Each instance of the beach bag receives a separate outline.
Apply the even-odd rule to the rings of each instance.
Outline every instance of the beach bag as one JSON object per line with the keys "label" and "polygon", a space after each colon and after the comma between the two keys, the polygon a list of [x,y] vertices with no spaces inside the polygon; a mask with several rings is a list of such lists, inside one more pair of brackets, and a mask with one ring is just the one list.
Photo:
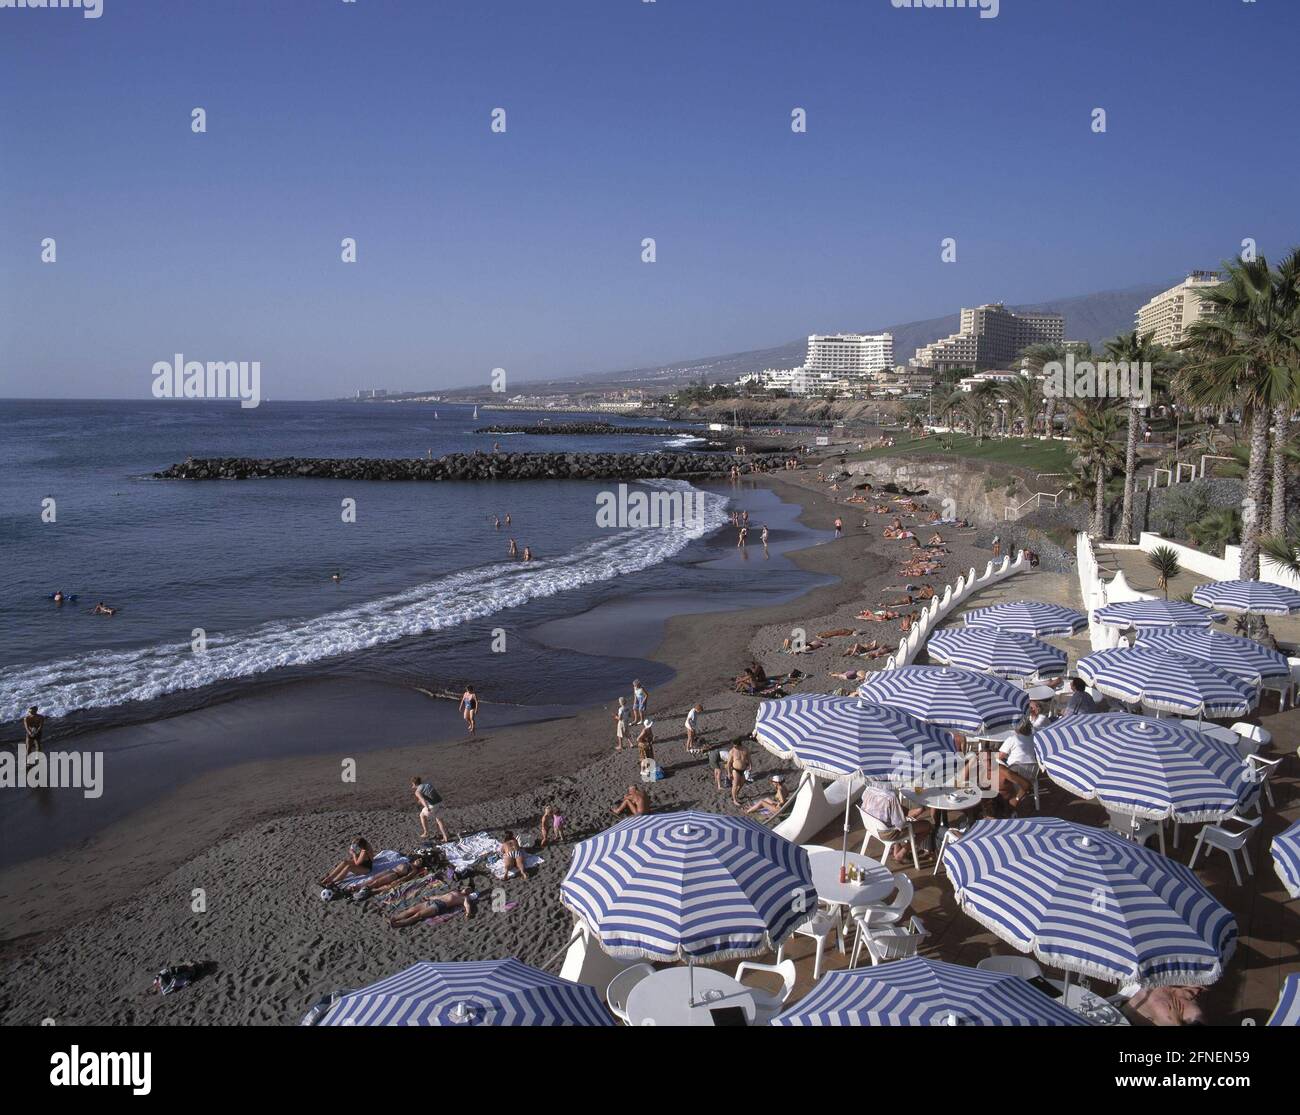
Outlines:
{"label": "beach bag", "polygon": [[647,758],[640,761],[640,774],[642,782],[650,782],[662,780],[664,775],[662,770],[653,758]]}

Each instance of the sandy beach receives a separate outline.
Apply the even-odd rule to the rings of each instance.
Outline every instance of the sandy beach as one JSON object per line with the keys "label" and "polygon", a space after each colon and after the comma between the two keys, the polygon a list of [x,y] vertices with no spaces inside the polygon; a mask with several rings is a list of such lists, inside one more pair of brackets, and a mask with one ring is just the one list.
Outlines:
{"label": "sandy beach", "polygon": [[[461,833],[512,828],[530,845],[544,805],[553,801],[567,817],[570,842],[614,822],[608,811],[637,776],[636,751],[614,752],[610,705],[539,724],[497,729],[487,708],[474,740],[369,752],[357,757],[356,782],[341,781],[342,756],[255,761],[203,775],[71,850],[24,863],[0,874],[4,969],[0,1016],[8,1024],[32,1024],[48,1018],[70,1023],[295,1022],[316,998],[332,990],[364,984],[418,958],[460,959],[512,955],[541,964],[564,945],[571,923],[556,897],[569,849],[549,849],[533,878],[506,884],[509,912],[493,913],[484,903],[475,919],[393,931],[377,911],[342,902],[323,904],[313,883],[343,852],[354,833],[364,833],[376,848],[412,849],[419,826],[408,782],[414,773],[433,779],[444,797],[446,823]],[[763,479],[802,504],[801,522],[826,534],[827,542],[795,555],[798,566],[837,580],[785,604],[740,612],[675,616],[651,658],[674,669],[673,681],[650,694],[659,758],[669,777],[651,787],[654,808],[732,810],[728,796],[716,794],[705,760],[685,753],[682,720],[692,703],[701,701],[704,738],[713,745],[750,732],[758,700],[732,691],[731,679],[756,657],[772,675],[797,667],[809,675],[796,692],[829,692],[846,685],[828,672],[885,663],[841,657],[848,638],[803,656],[785,655],[780,646],[796,626],[809,632],[849,627],[892,646],[899,624],[854,621],[856,611],[898,596],[895,563],[905,544],[879,538],[885,518],[871,515],[868,528],[840,505],[847,535],[831,542],[836,505],[809,472]],[[184,993],[163,999],[147,993],[154,972],[168,963],[202,960],[216,964],[216,972]],[[939,586],[987,557],[951,532],[952,552],[934,581]],[[743,801],[761,796],[776,760],[755,748],[755,779]],[[198,890],[207,910],[194,912]]]}

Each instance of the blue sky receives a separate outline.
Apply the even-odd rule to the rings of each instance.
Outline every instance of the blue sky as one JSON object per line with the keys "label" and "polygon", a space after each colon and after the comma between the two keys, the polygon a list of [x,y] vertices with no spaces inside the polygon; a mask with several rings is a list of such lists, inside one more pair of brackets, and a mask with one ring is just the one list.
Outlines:
{"label": "blue sky", "polygon": [[[1029,302],[1168,279],[1233,255],[1248,235],[1271,257],[1300,242],[1300,82],[1294,77],[1300,6],[1293,0],[1003,0],[995,20],[964,10],[894,10],[889,0],[473,0],[106,0],[99,20],[71,10],[0,10],[0,396],[147,397],[157,359],[261,360],[263,392],[274,398],[327,398],[372,385],[401,389],[485,383],[494,366],[521,380],[649,365],[782,343],[812,331],[874,328],[985,301]],[[342,237],[358,238],[358,263],[340,262]],[[940,262],[942,238],[957,238],[958,262]],[[40,262],[42,238],[56,238],[58,263]],[[208,133],[191,133],[193,107],[207,110]],[[656,238],[658,262],[641,263],[642,238]],[[807,134],[790,131],[792,108],[807,110]],[[493,108],[507,110],[507,133],[490,132]],[[1106,134],[1090,130],[1093,108],[1107,110]]]}

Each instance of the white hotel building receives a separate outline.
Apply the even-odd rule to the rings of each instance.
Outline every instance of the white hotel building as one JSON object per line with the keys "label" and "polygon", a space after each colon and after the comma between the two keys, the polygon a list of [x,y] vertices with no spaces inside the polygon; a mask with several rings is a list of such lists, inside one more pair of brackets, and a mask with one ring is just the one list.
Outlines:
{"label": "white hotel building", "polygon": [[889,333],[874,334],[809,335],[804,370],[811,377],[850,378],[868,378],[893,367],[893,336]]}

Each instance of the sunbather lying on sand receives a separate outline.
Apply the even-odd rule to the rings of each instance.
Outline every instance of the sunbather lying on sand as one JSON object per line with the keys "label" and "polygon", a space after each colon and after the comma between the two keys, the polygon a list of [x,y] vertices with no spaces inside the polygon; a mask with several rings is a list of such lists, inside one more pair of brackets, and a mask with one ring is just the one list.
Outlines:
{"label": "sunbather lying on sand", "polygon": [[855,630],[848,628],[841,628],[821,632],[817,634],[817,638],[824,639],[850,636],[856,634]]}
{"label": "sunbather lying on sand", "polygon": [[358,835],[354,839],[349,848],[347,857],[328,872],[319,880],[318,885],[323,888],[334,886],[343,879],[352,876],[363,876],[369,872],[373,863],[374,855],[370,845],[362,836]]}
{"label": "sunbather lying on sand", "polygon": [[453,912],[458,906],[463,908],[466,919],[472,918],[473,904],[477,899],[477,893],[465,890],[453,890],[419,903],[391,918],[389,925],[394,928],[400,928],[412,925],[427,918],[439,917]]}
{"label": "sunbather lying on sand", "polygon": [[505,879],[509,879],[515,870],[521,878],[527,878],[526,857],[514,833],[509,830],[505,830],[498,850],[502,858]]}
{"label": "sunbather lying on sand", "polygon": [[872,622],[888,622],[898,619],[898,613],[888,610],[877,611],[865,610],[857,614],[857,618]]}
{"label": "sunbather lying on sand", "polygon": [[945,545],[944,541],[939,533],[935,532],[929,539],[927,545],[931,547],[941,547]]}
{"label": "sunbather lying on sand", "polygon": [[915,601],[910,593],[896,600],[883,601],[881,607],[901,606],[912,605]]}
{"label": "sunbather lying on sand", "polygon": [[892,646],[884,646],[874,640],[868,644],[855,643],[844,656],[864,657],[873,660],[893,654],[896,648]]}
{"label": "sunbather lying on sand", "polygon": [[821,639],[813,639],[800,648],[796,649],[791,639],[787,638],[783,642],[782,650],[786,653],[795,654],[809,653],[826,645]]}
{"label": "sunbather lying on sand", "polygon": [[866,678],[867,672],[861,670],[852,669],[841,672],[830,671],[829,676],[842,680],[850,682],[855,682],[860,681]]}
{"label": "sunbather lying on sand", "polygon": [[375,876],[364,888],[370,894],[375,894],[414,877],[425,870],[429,866],[426,857],[422,855],[413,855],[409,859]]}
{"label": "sunbather lying on sand", "polygon": [[759,799],[745,808],[746,813],[760,812],[766,817],[773,815],[783,808],[788,798],[784,785],[784,776],[775,773],[770,779],[773,789],[773,795]]}

